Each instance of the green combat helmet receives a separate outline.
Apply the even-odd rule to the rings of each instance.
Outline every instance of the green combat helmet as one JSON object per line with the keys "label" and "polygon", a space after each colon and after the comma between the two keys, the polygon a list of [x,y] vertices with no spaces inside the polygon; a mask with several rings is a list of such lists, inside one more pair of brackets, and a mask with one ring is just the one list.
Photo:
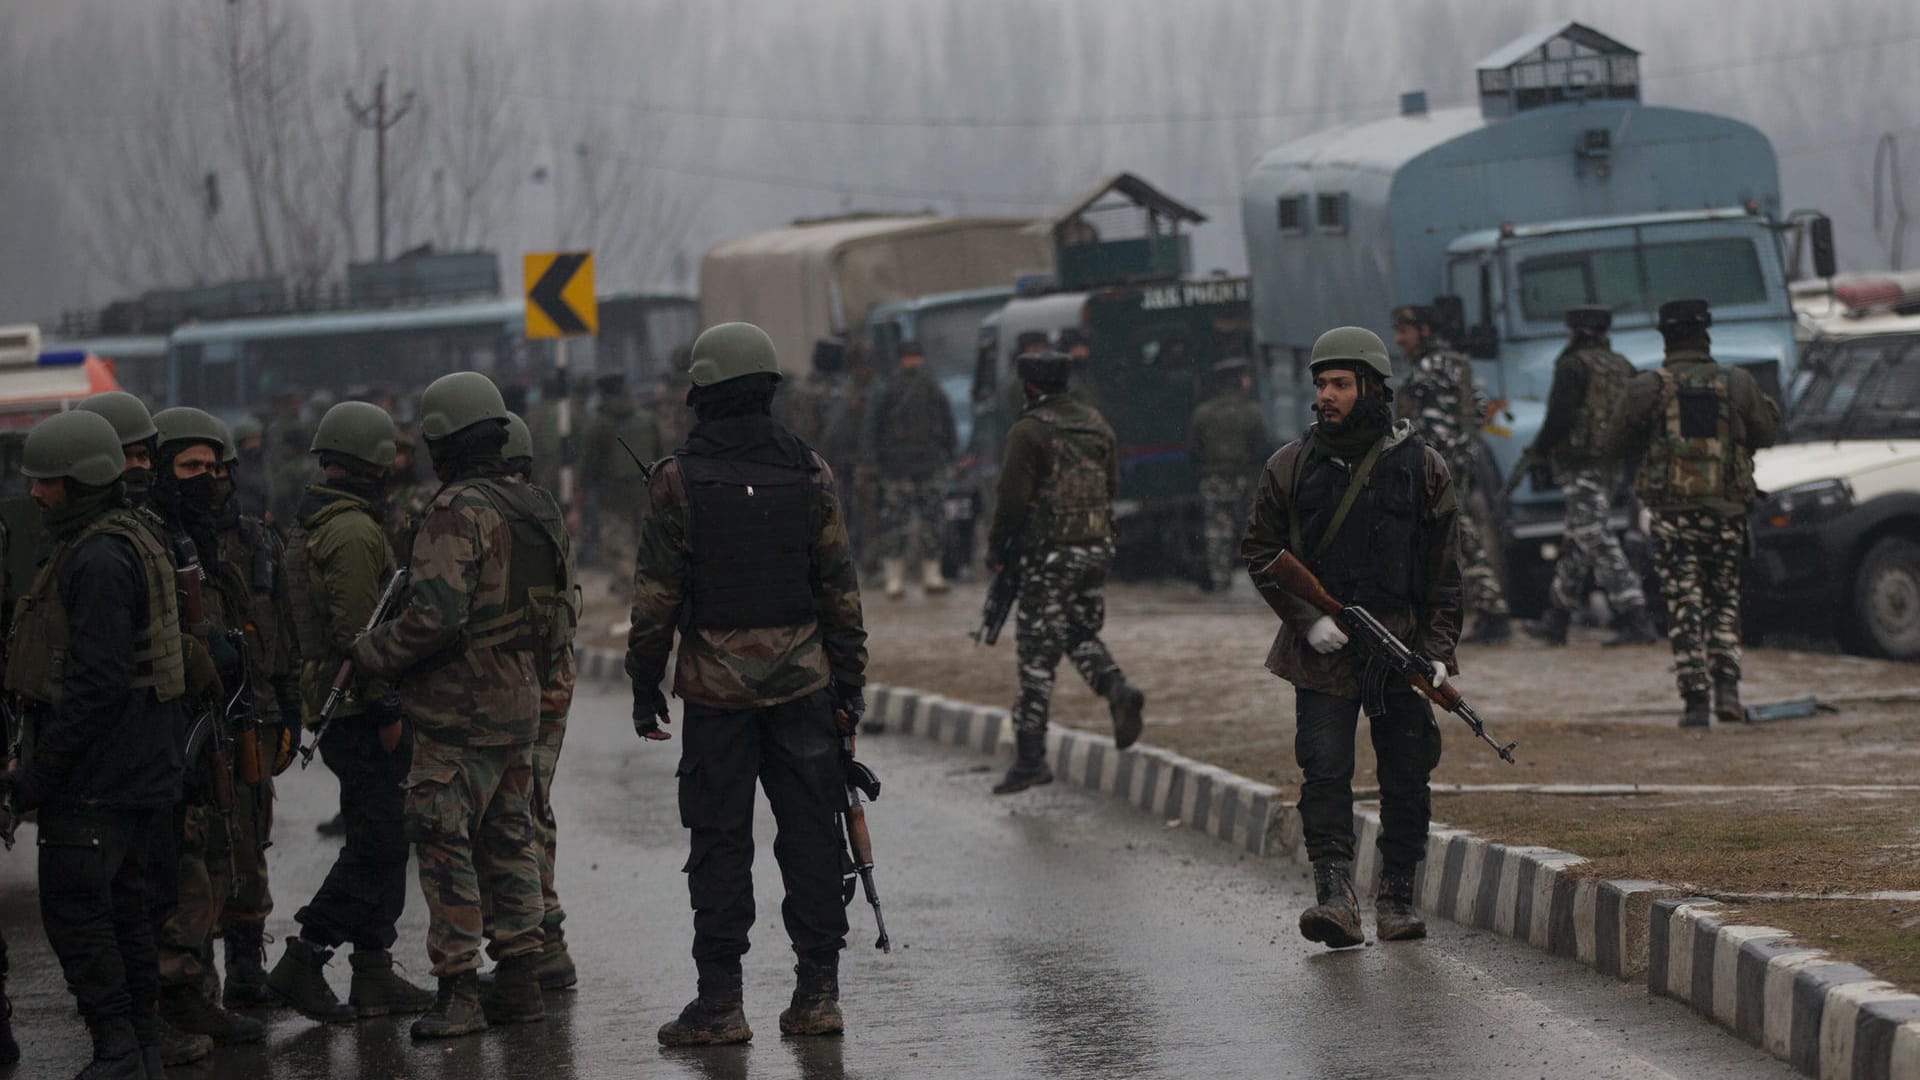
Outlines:
{"label": "green combat helmet", "polygon": [[175,406],[154,414],[153,420],[160,444],[204,442],[214,447],[224,457],[228,445],[229,435],[226,425],[217,418],[202,410],[193,407]]}
{"label": "green combat helmet", "polygon": [[759,327],[742,321],[716,325],[706,330],[697,338],[693,346],[689,374],[692,386],[703,387],[753,374],[770,374],[778,378],[780,374],[774,345],[769,336]]}
{"label": "green combat helmet", "polygon": [[491,379],[477,372],[465,371],[442,376],[429,385],[421,396],[421,431],[429,441],[444,439],[479,423],[490,421],[505,423],[510,415],[498,388]]}
{"label": "green combat helmet", "polygon": [[1381,380],[1390,380],[1393,376],[1391,362],[1382,340],[1372,331],[1359,327],[1347,326],[1332,329],[1322,334],[1316,341],[1312,349],[1309,370],[1317,374],[1322,366],[1338,364],[1361,364],[1372,370]]}
{"label": "green combat helmet", "polygon": [[509,413],[507,423],[507,439],[503,451],[503,457],[510,461],[519,458],[531,459],[534,455],[532,435],[526,422],[517,414]]}
{"label": "green combat helmet", "polygon": [[236,443],[250,439],[264,437],[265,429],[261,420],[256,416],[248,414],[233,424],[231,432]]}
{"label": "green combat helmet", "polygon": [[326,452],[338,453],[379,469],[391,468],[397,455],[397,429],[390,415],[377,406],[367,402],[349,401],[332,406],[324,415],[317,426],[309,452],[315,454]]}
{"label": "green combat helmet", "polygon": [[76,408],[97,414],[107,419],[119,437],[123,447],[156,437],[155,423],[147,407],[136,395],[123,391],[107,391],[91,395],[79,402]]}
{"label": "green combat helmet", "polygon": [[239,459],[238,440],[234,433],[233,425],[227,425],[227,438],[222,460],[226,465],[231,466],[238,465]]}
{"label": "green combat helmet", "polygon": [[22,449],[22,474],[36,480],[68,478],[93,487],[105,487],[120,479],[125,465],[120,437],[111,422],[95,412],[78,409],[49,417],[35,426],[28,435]]}

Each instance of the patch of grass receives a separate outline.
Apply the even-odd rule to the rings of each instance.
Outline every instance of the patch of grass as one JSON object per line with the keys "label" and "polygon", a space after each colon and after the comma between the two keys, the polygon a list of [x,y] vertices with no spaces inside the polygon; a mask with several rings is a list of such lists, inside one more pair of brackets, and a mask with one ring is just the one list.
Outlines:
{"label": "patch of grass", "polygon": [[1749,904],[1724,913],[1729,921],[1780,927],[1792,933],[1797,944],[1823,949],[1909,991],[1920,990],[1920,904],[1880,901],[1833,900]]}

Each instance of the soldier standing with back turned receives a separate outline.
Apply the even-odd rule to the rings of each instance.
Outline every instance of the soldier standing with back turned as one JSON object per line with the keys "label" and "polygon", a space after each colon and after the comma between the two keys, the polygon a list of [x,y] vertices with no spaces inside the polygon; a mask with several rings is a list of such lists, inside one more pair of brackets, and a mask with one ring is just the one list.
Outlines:
{"label": "soldier standing with back turned", "polygon": [[[395,680],[414,735],[413,759],[405,791],[405,822],[418,856],[421,884],[430,915],[428,951],[439,986],[434,1008],[411,1026],[414,1038],[452,1037],[482,1030],[490,1024],[543,1021],[544,1005],[536,973],[544,909],[532,816],[532,750],[539,723],[540,693],[560,649],[553,606],[564,571],[561,558],[563,527],[511,472],[502,455],[508,414],[496,384],[478,372],[457,372],[437,379],[421,396],[422,430],[435,471],[445,485],[426,512],[410,557],[409,602],[396,618],[360,637],[348,653],[364,677]],[[477,974],[481,946],[488,937],[497,966],[492,995],[482,1011]],[[482,923],[483,890],[490,920]]]}
{"label": "soldier standing with back turned", "polygon": [[1611,321],[1611,309],[1584,305],[1567,310],[1569,343],[1556,362],[1545,418],[1527,454],[1530,460],[1550,463],[1565,497],[1564,546],[1556,563],[1549,606],[1536,633],[1549,645],[1565,645],[1574,611],[1585,608],[1587,580],[1590,573],[1606,595],[1617,632],[1608,645],[1642,644],[1656,640],[1638,575],[1633,570],[1609,525],[1614,495],[1621,478],[1617,460],[1607,456],[1608,429],[1616,420],[1628,384],[1636,373],[1631,361],[1611,350],[1607,334]]}
{"label": "soldier standing with back turned", "polygon": [[836,817],[846,799],[839,740],[859,723],[867,653],[859,591],[833,475],[825,461],[772,417],[771,404],[781,377],[772,340],[750,323],[727,323],[707,329],[694,343],[688,399],[697,420],[683,447],[653,473],[639,551],[626,670],[633,683],[635,732],[647,740],[666,740],[667,702],[660,689],[677,629],[681,633],[673,690],[684,702],[684,742],[678,774],[682,824],[692,832],[687,867],[699,995],[657,1035],[668,1046],[745,1043],[753,1037],[744,1015],[741,961],[754,917],[752,876],[754,784],[764,787],[778,826],[774,852],[788,891],[781,910],[797,962],[795,990],[779,1026],[786,1035],[838,1035],[845,1025],[838,1004],[838,961],[848,927],[841,889],[844,849]]}
{"label": "soldier standing with back turned", "polygon": [[[1412,423],[1391,419],[1390,363],[1381,339],[1363,328],[1343,327],[1322,334],[1311,353],[1318,420],[1305,435],[1276,451],[1262,475],[1241,552],[1250,571],[1264,569],[1282,550],[1291,551],[1342,603],[1362,605],[1413,650],[1432,659],[1438,685],[1457,672],[1454,656],[1460,621],[1460,573],[1454,493],[1443,457],[1418,436]],[[1368,715],[1381,795],[1381,878],[1375,904],[1378,937],[1383,941],[1424,938],[1426,928],[1412,906],[1415,872],[1426,851],[1430,809],[1429,777],[1441,754],[1441,737],[1426,697],[1355,651],[1330,615],[1256,577],[1262,596],[1283,621],[1266,666],[1295,687],[1296,758],[1303,775],[1298,808],[1315,882],[1316,904],[1299,917],[1302,936],[1338,949],[1365,941],[1352,875],[1355,842],[1352,793],[1357,715]]]}
{"label": "soldier standing with back turned", "polygon": [[1116,440],[1104,417],[1068,392],[1072,360],[1060,352],[1024,354],[1017,366],[1028,406],[1009,431],[999,479],[998,500],[987,546],[989,566],[996,573],[1017,558],[1020,562],[1020,593],[1016,627],[1020,692],[1013,712],[1017,759],[993,792],[1004,795],[1053,781],[1045,759],[1045,739],[1056,669],[1062,657],[1068,657],[1090,687],[1108,701],[1117,748],[1132,746],[1141,733],[1144,693],[1130,684],[1099,636],[1105,616],[1103,588],[1115,554],[1112,507],[1118,481]]}
{"label": "soldier standing with back turned", "polygon": [[1636,490],[1650,512],[1655,561],[1666,601],[1678,688],[1684,703],[1681,727],[1707,727],[1715,715],[1724,723],[1745,720],[1740,697],[1740,590],[1747,545],[1747,511],[1756,494],[1753,478],[1753,451],[1774,445],[1781,411],[1743,368],[1717,365],[1710,353],[1710,310],[1705,300],[1685,299],[1662,304],[1657,321],[1667,349],[1662,369],[1638,374],[1628,385],[1620,422],[1610,441],[1611,457],[1641,457]]}
{"label": "soldier standing with back turned", "polygon": [[[956,430],[949,401],[928,369],[924,350],[914,341],[901,344],[898,370],[878,388],[870,405],[863,440],[863,460],[876,464],[879,474],[880,547],[888,599],[905,597],[908,557],[919,564],[923,586],[929,595],[948,591],[939,561],[944,529],[945,475],[955,453]],[[917,517],[917,542],[910,530]]]}
{"label": "soldier standing with back turned", "polygon": [[1470,361],[1434,335],[1438,314],[1430,305],[1403,305],[1392,312],[1395,342],[1409,366],[1396,401],[1396,418],[1409,419],[1426,442],[1446,459],[1459,516],[1459,540],[1464,606],[1475,618],[1473,629],[1462,641],[1469,644],[1499,644],[1511,639],[1510,615],[1498,571],[1489,553],[1489,525],[1470,496],[1476,475],[1481,416]]}
{"label": "soldier standing with back turned", "polygon": [[1214,394],[1194,410],[1189,422],[1189,443],[1192,461],[1199,476],[1199,492],[1202,504],[1205,562],[1204,591],[1228,592],[1236,575],[1238,549],[1259,468],[1272,450],[1264,414],[1252,395],[1252,368],[1244,358],[1234,357],[1221,362],[1214,368]]}

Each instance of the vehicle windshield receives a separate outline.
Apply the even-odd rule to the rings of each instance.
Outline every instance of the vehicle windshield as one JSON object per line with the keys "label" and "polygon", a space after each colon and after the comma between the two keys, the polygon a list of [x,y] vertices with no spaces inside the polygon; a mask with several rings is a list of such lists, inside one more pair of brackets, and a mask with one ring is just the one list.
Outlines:
{"label": "vehicle windshield", "polygon": [[1518,263],[1522,313],[1528,322],[1560,322],[1569,308],[1586,305],[1611,306],[1617,317],[1627,314],[1652,315],[1664,301],[1680,297],[1702,297],[1715,307],[1763,303],[1769,296],[1756,245],[1750,238],[1737,237],[1642,244],[1634,246],[1545,254],[1523,259]]}
{"label": "vehicle windshield", "polygon": [[919,312],[915,321],[915,332],[921,346],[926,350],[929,365],[937,379],[944,380],[956,376],[964,378],[972,373],[982,319],[1005,304],[1004,297],[928,309]]}
{"label": "vehicle windshield", "polygon": [[1920,334],[1835,339],[1817,343],[1809,349],[1808,368],[1811,372],[1788,417],[1789,437],[1798,442],[1841,438],[1920,437]]}

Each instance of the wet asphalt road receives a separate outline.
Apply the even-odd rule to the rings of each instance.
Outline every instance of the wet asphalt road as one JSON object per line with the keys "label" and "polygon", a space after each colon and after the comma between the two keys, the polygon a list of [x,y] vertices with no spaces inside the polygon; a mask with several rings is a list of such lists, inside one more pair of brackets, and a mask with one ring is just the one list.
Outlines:
{"label": "wet asphalt road", "polygon": [[[549,1021],[445,1043],[413,1045],[402,1019],[328,1028],[273,1011],[265,1044],[217,1052],[209,1064],[169,1071],[174,1078],[437,1077],[802,1077],[1209,1077],[1392,1078],[1760,1077],[1794,1075],[1784,1066],[1694,1017],[1677,1004],[1507,941],[1439,922],[1430,941],[1329,953],[1300,939],[1293,922],[1312,891],[1307,873],[1286,863],[1247,859],[1189,830],[1172,828],[1112,801],[1058,787],[993,800],[983,762],[909,737],[867,737],[861,754],[885,780],[885,797],[870,812],[894,954],[875,951],[870,911],[857,900],[841,979],[850,1035],[843,1040],[781,1040],[775,1020],[790,988],[791,957],[778,921],[779,880],[771,862],[771,818],[761,803],[760,920],[747,962],[747,1004],[755,1045],[694,1052],[661,1050],[653,1034],[693,993],[690,929],[672,777],[678,743],[644,746],[631,735],[625,702],[591,689],[578,699],[557,791],[568,936],[582,977],[576,991],[549,995]],[[17,1027],[27,1054],[15,1077],[68,1077],[84,1063],[85,1039],[38,922],[30,843],[0,859],[0,912],[13,953]],[[322,878],[333,847],[312,832],[336,798],[330,775],[318,767],[284,776],[275,849],[276,937],[294,929],[290,916]],[[396,955],[425,982],[424,911],[411,895]],[[348,977],[343,956],[330,973],[343,997]]]}

